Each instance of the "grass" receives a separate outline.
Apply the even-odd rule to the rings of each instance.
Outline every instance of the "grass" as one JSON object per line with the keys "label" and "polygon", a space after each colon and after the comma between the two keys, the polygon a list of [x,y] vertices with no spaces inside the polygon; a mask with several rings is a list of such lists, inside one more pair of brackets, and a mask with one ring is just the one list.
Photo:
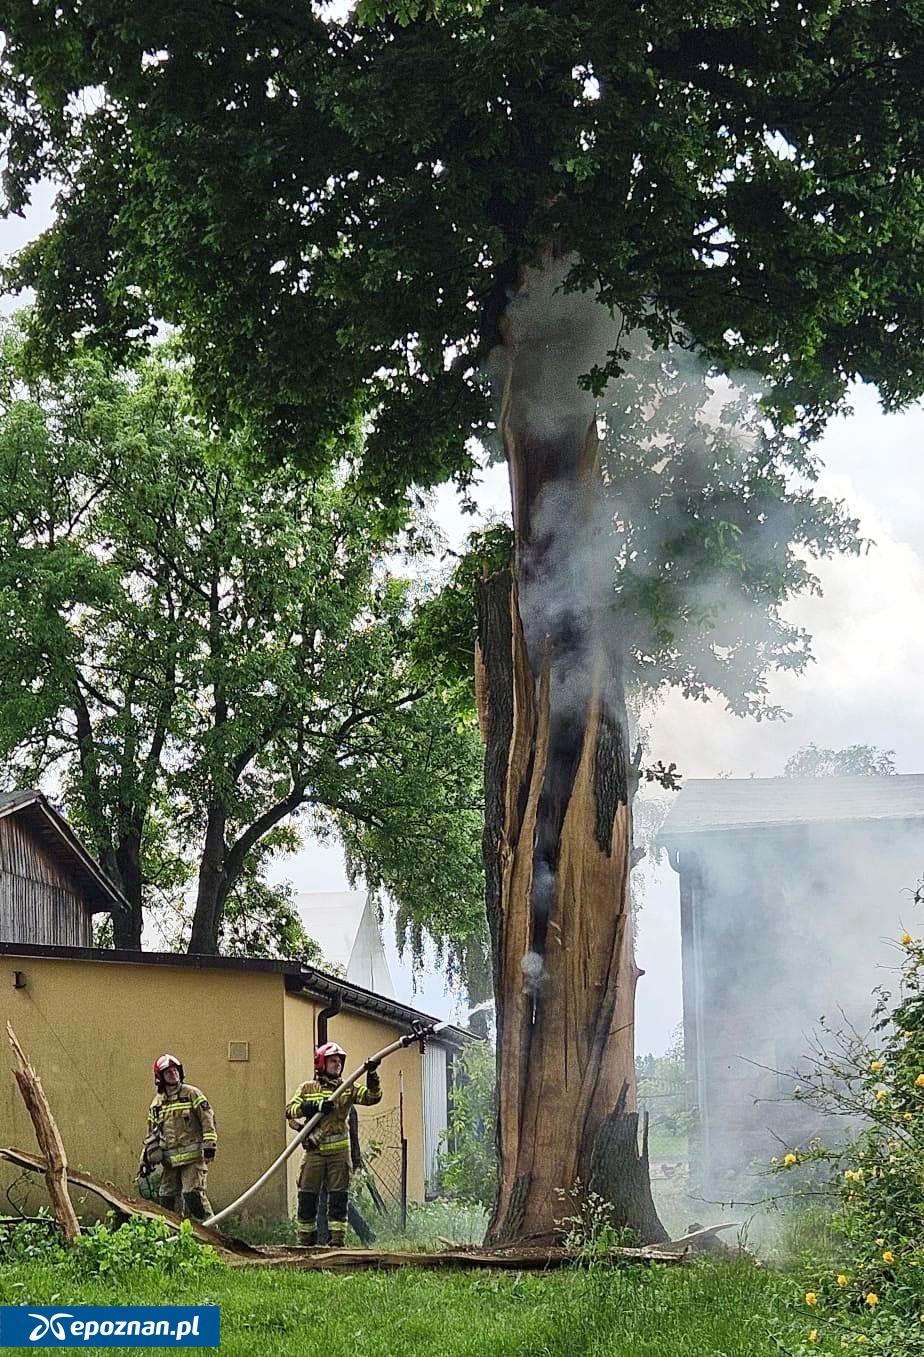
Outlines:
{"label": "grass", "polygon": [[[5,1266],[0,1273],[0,1303],[68,1306],[92,1304],[217,1304],[221,1307],[222,1353],[227,1357],[289,1357],[316,1350],[326,1357],[485,1357],[715,1357],[779,1357],[780,1347],[773,1335],[795,1338],[785,1307],[798,1288],[793,1280],[743,1263],[703,1262],[684,1267],[573,1270],[546,1274],[404,1272],[344,1275],[212,1267],[194,1277],[166,1277],[154,1269],[128,1268],[116,1275],[81,1277],[68,1263],[54,1267],[37,1261]],[[126,1348],[121,1351],[143,1353],[150,1349]]]}

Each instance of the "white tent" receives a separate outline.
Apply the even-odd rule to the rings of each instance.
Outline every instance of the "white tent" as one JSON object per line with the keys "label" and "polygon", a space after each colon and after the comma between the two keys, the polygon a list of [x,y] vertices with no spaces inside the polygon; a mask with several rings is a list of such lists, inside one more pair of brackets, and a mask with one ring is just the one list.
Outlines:
{"label": "white tent", "polygon": [[318,943],[327,962],[343,968],[346,980],[392,1000],[396,996],[383,945],[375,909],[365,891],[343,892],[305,893],[296,895],[294,902],[307,934]]}

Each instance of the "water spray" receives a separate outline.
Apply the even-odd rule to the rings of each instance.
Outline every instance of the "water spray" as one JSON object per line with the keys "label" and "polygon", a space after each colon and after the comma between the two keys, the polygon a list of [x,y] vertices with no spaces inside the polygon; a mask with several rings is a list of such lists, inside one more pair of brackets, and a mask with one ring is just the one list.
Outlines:
{"label": "water spray", "polygon": [[[253,1198],[305,1141],[324,1115],[318,1111],[305,1124],[295,1137],[256,1181],[229,1205],[202,1222],[204,1227],[213,1228]],[[362,1065],[342,1080],[338,1087],[329,1096],[334,1101],[342,1092],[352,1087],[371,1065],[378,1065],[389,1056],[418,1042],[422,1053],[427,1039],[435,1035],[450,1025],[448,1019],[437,1023],[426,1025],[416,1022],[412,1022],[410,1031],[396,1041],[376,1052],[365,1060]]]}

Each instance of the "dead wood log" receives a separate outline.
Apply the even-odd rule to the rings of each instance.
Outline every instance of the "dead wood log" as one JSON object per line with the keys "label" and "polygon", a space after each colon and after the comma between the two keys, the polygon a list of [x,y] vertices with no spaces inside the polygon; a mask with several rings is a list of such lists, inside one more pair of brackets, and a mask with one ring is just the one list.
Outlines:
{"label": "dead wood log", "polygon": [[[184,1218],[162,1207],[157,1203],[140,1200],[126,1194],[110,1182],[98,1179],[88,1173],[67,1168],[67,1179],[72,1185],[97,1195],[118,1213],[126,1217],[161,1218],[177,1229]],[[244,1241],[203,1226],[190,1219],[189,1224],[195,1236],[200,1242],[210,1244],[222,1253],[258,1255],[260,1251]],[[44,1173],[44,1161],[36,1156],[15,1147],[0,1148],[0,1158],[28,1171]]]}
{"label": "dead wood log", "polygon": [[38,1144],[43,1156],[43,1171],[54,1215],[68,1245],[72,1245],[82,1232],[67,1189],[67,1159],[62,1139],[37,1073],[27,1059],[9,1021],[7,1033],[17,1064],[13,1073],[33,1124]]}
{"label": "dead wood log", "polygon": [[[236,1257],[230,1261],[239,1266],[283,1266],[301,1270],[320,1270],[349,1271],[417,1268],[430,1270],[449,1269],[477,1269],[531,1271],[545,1271],[576,1265],[581,1260],[574,1252],[560,1248],[524,1250],[515,1247],[484,1251],[466,1248],[458,1248],[438,1253],[388,1252],[371,1249],[319,1249],[264,1246],[259,1250],[260,1257]],[[678,1265],[684,1262],[685,1254],[650,1248],[615,1248],[599,1256],[599,1262]]]}
{"label": "dead wood log", "polygon": [[[287,1247],[280,1245],[255,1246],[192,1221],[190,1225],[197,1239],[214,1247],[226,1263],[236,1266],[276,1267],[328,1271],[395,1270],[404,1268],[439,1269],[481,1269],[531,1271],[553,1270],[580,1263],[579,1254],[561,1247],[503,1247],[490,1251],[473,1246],[454,1246],[440,1253],[394,1252],[389,1251]],[[159,1217],[178,1227],[182,1218],[155,1203],[132,1198],[111,1183],[81,1171],[67,1169],[68,1181],[74,1186],[94,1193],[123,1216]],[[688,1257],[688,1250],[652,1246],[612,1248],[599,1258],[614,1263],[681,1265]],[[24,1169],[40,1173],[44,1171],[44,1161],[31,1153],[12,1147],[0,1148],[0,1158]]]}

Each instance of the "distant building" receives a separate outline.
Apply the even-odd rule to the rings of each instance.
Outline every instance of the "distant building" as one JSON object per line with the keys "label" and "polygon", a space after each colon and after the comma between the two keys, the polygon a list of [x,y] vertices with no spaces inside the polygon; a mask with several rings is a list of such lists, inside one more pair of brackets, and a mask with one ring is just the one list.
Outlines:
{"label": "distant building", "polygon": [[680,879],[684,1030],[689,1102],[699,1110],[696,1162],[703,1187],[720,1194],[730,1177],[819,1129],[807,1107],[790,1099],[793,1083],[787,1074],[803,1065],[822,1015],[835,1029],[849,1021],[865,1032],[877,984],[891,987],[900,958],[895,939],[912,917],[912,895],[924,872],[924,775],[866,777],[690,780],[679,795],[659,836]]}
{"label": "distant building", "polygon": [[32,789],[0,794],[0,942],[26,942],[48,945],[90,946],[93,939],[93,916],[128,909],[127,901],[95,862],[70,826],[41,793]]}
{"label": "distant building", "polygon": [[395,998],[395,991],[382,941],[377,915],[372,901],[366,891],[303,893],[295,896],[294,904],[308,936],[318,943],[327,963],[341,968],[346,979],[389,998]]}

